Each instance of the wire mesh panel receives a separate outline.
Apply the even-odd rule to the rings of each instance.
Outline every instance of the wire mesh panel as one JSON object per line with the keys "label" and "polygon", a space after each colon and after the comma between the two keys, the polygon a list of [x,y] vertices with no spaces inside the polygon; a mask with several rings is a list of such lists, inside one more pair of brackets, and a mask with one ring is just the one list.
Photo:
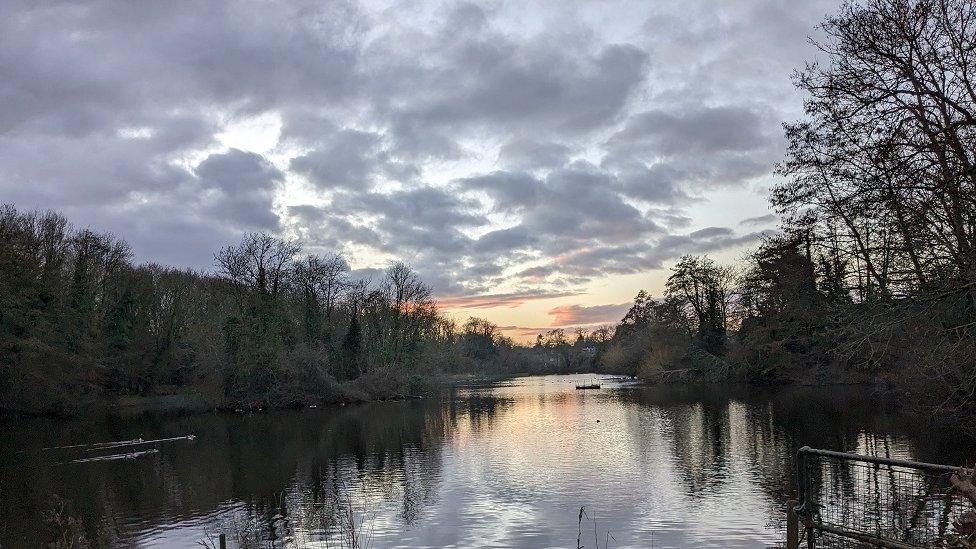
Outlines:
{"label": "wire mesh panel", "polygon": [[807,535],[815,540],[811,547],[849,548],[872,547],[932,547],[941,545],[953,531],[954,521],[973,506],[954,489],[950,478],[956,469],[952,467],[809,449],[800,451],[798,463],[802,514],[807,525]]}

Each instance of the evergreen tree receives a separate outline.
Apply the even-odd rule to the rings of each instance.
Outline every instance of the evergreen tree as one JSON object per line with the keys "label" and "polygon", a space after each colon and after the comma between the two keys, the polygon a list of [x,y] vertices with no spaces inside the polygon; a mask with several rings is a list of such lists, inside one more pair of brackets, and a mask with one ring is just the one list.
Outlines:
{"label": "evergreen tree", "polygon": [[360,352],[362,336],[358,316],[358,311],[354,308],[350,318],[350,322],[342,344],[343,366],[339,370],[338,378],[342,379],[353,379],[359,375]]}

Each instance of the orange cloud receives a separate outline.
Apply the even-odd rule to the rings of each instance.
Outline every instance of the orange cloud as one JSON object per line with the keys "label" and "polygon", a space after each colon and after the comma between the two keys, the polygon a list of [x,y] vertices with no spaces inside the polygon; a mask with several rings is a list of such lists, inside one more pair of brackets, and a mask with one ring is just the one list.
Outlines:
{"label": "orange cloud", "polygon": [[607,304],[591,306],[584,306],[577,304],[556,306],[547,312],[552,318],[552,325],[561,327],[605,323],[617,323],[626,313],[632,304],[628,302],[617,304]]}
{"label": "orange cloud", "polygon": [[529,301],[549,299],[579,295],[577,292],[549,292],[542,290],[532,291],[464,296],[450,296],[438,298],[438,305],[443,309],[459,309],[474,308],[478,309],[485,308],[504,307],[515,308]]}

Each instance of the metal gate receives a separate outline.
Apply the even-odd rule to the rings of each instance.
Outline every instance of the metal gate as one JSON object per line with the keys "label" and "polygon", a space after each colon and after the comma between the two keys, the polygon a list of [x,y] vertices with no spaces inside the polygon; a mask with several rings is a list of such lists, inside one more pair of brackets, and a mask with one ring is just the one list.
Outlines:
{"label": "metal gate", "polygon": [[959,482],[959,474],[970,471],[951,466],[830,451],[804,447],[799,450],[797,458],[798,502],[790,506],[787,528],[787,547],[791,549],[804,546],[809,549],[830,548],[878,548],[912,549],[935,547],[951,547],[950,541],[958,536],[957,529],[963,514],[972,509],[972,504],[952,482]]}

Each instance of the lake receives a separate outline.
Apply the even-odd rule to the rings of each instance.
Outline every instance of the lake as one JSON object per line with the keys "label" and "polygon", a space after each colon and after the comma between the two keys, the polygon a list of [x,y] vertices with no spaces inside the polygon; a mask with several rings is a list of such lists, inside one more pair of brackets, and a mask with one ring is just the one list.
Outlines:
{"label": "lake", "polygon": [[[578,535],[586,547],[762,547],[783,541],[785,501],[794,494],[793,455],[801,445],[953,464],[972,463],[974,446],[889,407],[863,387],[831,387],[770,390],[741,387],[645,387],[603,376],[526,376],[487,387],[456,388],[442,398],[256,414],[208,414],[179,417],[108,417],[83,421],[40,418],[0,421],[0,547],[39,547],[54,531],[70,540],[93,539],[95,545],[123,547],[212,547],[221,531],[228,536],[230,546],[321,547],[576,547]],[[41,448],[138,439],[152,440],[193,436],[149,445],[48,449]],[[599,390],[575,390],[576,383],[599,380]]]}

